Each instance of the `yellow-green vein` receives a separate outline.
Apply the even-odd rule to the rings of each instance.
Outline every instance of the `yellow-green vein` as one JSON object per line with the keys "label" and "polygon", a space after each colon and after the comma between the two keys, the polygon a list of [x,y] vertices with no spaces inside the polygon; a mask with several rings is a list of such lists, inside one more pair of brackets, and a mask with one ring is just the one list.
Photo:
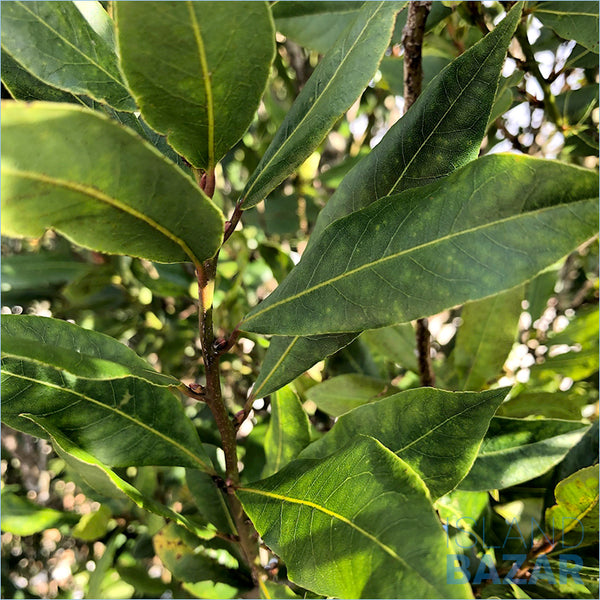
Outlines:
{"label": "yellow-green vein", "polygon": [[264,387],[268,381],[280,366],[298,340],[300,336],[295,336],[280,357],[268,374],[266,376],[264,380],[261,384],[257,389],[258,390],[252,392],[252,397],[261,397],[257,395]]}

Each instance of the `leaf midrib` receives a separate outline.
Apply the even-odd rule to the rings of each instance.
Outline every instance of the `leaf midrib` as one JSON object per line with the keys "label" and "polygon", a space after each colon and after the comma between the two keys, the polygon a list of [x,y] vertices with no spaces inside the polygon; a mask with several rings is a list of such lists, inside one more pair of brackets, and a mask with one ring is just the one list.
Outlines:
{"label": "leaf midrib", "polygon": [[196,266],[201,266],[201,263],[189,246],[180,238],[148,216],[132,207],[88,185],[70,181],[35,172],[22,170],[2,165],[2,171],[10,175],[21,177],[64,188],[70,191],[80,193],[100,202],[107,204],[145,223],[162,234],[172,242],[179,246]]}
{"label": "leaf midrib", "polygon": [[261,384],[256,391],[252,391],[252,396],[260,398],[259,393],[265,386],[270,379],[280,366],[298,340],[300,336],[294,336],[292,340],[287,347],[271,370],[267,375]]}
{"label": "leaf midrib", "polygon": [[[517,214],[456,232],[451,233],[446,235],[392,254],[364,264],[307,288],[296,294],[284,298],[249,316],[243,323],[248,323],[255,319],[260,315],[284,304],[291,302],[316,290],[325,287],[345,278],[353,275],[362,271],[423,249],[429,247],[455,239],[478,231],[482,231],[529,216],[539,215],[558,208],[569,206],[568,204],[557,204],[539,209]],[[590,201],[590,198],[584,198],[576,202],[577,204]]]}
{"label": "leaf midrib", "polygon": [[0,372],[6,375],[20,379],[25,380],[70,394],[76,396],[105,410],[110,411],[123,418],[130,421],[160,438],[167,443],[174,446],[179,450],[190,457],[193,461],[199,464],[204,472],[210,473],[214,470],[187,448],[168,436],[131,416],[115,407],[105,404],[86,395],[67,388],[64,388],[52,383],[33,378],[23,375],[14,373],[5,369],[1,369]]}
{"label": "leaf midrib", "polygon": [[[287,148],[293,138],[302,125],[309,117],[320,103],[329,88],[335,80],[340,70],[346,62],[363,35],[365,30],[373,19],[376,17],[381,6],[385,4],[386,0],[382,0],[379,4],[378,8],[374,10],[373,14],[367,21],[357,37],[356,37],[351,46],[323,89],[321,93],[293,130],[286,138],[262,169],[261,174],[265,172],[282,151]],[[246,193],[245,198],[249,197],[252,191],[256,186],[256,182],[260,181],[261,177],[260,174],[254,181]]]}

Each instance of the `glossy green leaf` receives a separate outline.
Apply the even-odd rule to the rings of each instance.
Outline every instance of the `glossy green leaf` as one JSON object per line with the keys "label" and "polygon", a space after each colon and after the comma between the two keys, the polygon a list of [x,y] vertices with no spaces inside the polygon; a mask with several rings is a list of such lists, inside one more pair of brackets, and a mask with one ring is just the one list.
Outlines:
{"label": "glossy green leaf", "polygon": [[420,475],[435,499],[454,489],[467,473],[476,457],[491,418],[506,394],[506,389],[499,389],[478,393],[465,392],[455,393],[429,388],[422,388],[406,391],[360,407],[340,417],[330,432],[309,446],[301,453],[300,458],[317,458],[327,456],[356,436],[362,434],[374,437],[405,461]]}
{"label": "glossy green leaf", "polygon": [[491,422],[489,429],[473,467],[467,476],[460,484],[460,489],[471,491],[482,491],[507,488],[535,478],[548,471],[562,460],[570,449],[580,440],[589,427],[582,422],[547,419],[516,419],[504,417],[495,417]]}
{"label": "glossy green leaf", "polygon": [[360,338],[367,343],[373,354],[395,363],[405,368],[418,372],[416,353],[415,331],[413,327],[410,323],[399,324],[383,328],[364,331]]}
{"label": "glossy green leaf", "polygon": [[556,504],[545,511],[546,532],[553,532],[555,539],[559,537],[566,543],[573,542],[568,545],[585,544],[597,544],[599,527],[598,520],[599,484],[598,464],[578,471],[558,483],[555,489]]}
{"label": "glossy green leaf", "polygon": [[[594,172],[559,163],[515,155],[488,155],[470,164],[441,181],[383,198],[366,208],[338,220],[325,230],[314,245],[306,250],[300,262],[282,284],[244,319],[241,325],[242,330],[281,335],[310,335],[376,328],[437,313],[454,305],[489,296],[526,281],[596,233],[598,181]],[[553,244],[548,244],[548,236],[552,236]]]}
{"label": "glossy green leaf", "polygon": [[48,1],[26,2],[12,0],[3,4],[2,15],[2,48],[25,69],[45,83],[74,94],[83,94],[120,110],[135,111],[135,103],[121,77],[114,48],[92,28],[86,19],[72,2],[52,2]]}
{"label": "glossy green leaf", "polygon": [[2,362],[2,420],[11,427],[39,437],[48,437],[42,429],[20,415],[24,413],[46,418],[50,424],[65,434],[74,444],[109,466],[177,465],[214,472],[191,421],[187,418],[179,401],[169,390],[151,385],[140,379],[130,378],[103,381],[78,378],[68,373],[27,360],[4,358]]}
{"label": "glossy green leaf", "polygon": [[153,1],[149,2],[116,2],[116,19],[122,70],[144,118],[151,127],[166,135],[170,144],[194,166],[210,170],[242,136],[251,122],[264,90],[274,54],[274,34],[272,18],[266,2],[200,2]]}
{"label": "glossy green leaf", "polygon": [[455,390],[479,390],[488,382],[502,374],[502,367],[516,339],[524,289],[522,285],[518,287],[485,299],[465,304],[461,314],[463,323],[458,329],[455,346],[452,354],[456,378],[452,383]]}
{"label": "glossy green leaf", "polygon": [[297,395],[291,387],[287,386],[275,393],[271,399],[271,415],[264,442],[266,461],[262,476],[266,477],[279,471],[299,454],[310,442],[310,423]]}
{"label": "glossy green leaf", "polygon": [[533,14],[545,25],[552,28],[559,36],[569,40],[573,39],[598,55],[599,37],[599,10],[597,1],[563,1],[550,1],[538,2],[533,8]]}
{"label": "glossy green leaf", "polygon": [[337,417],[355,408],[380,399],[393,393],[398,390],[384,381],[361,374],[344,374],[329,379],[309,389],[306,394],[307,399],[313,401],[319,409],[334,417]]}
{"label": "glossy green leaf", "polygon": [[383,196],[422,185],[444,176],[476,158],[487,126],[487,121],[494,99],[506,51],[521,14],[521,5],[516,5],[493,31],[451,63],[433,80],[407,112],[386,134],[378,145],[350,171],[319,215],[311,238],[317,238],[328,225],[341,217],[365,207]]}
{"label": "glossy green leaf", "polygon": [[411,467],[372,438],[361,436],[331,456],[318,460],[296,460],[268,479],[240,488],[237,493],[244,507],[266,544],[285,561],[291,581],[317,593],[342,598],[463,598],[472,597],[468,585],[451,585],[446,582],[446,558],[445,535],[433,510],[427,488]]}
{"label": "glossy green leaf", "polygon": [[327,53],[347,27],[353,22],[364,3],[360,1],[348,1],[344,2],[334,1],[286,1],[273,3],[272,10],[277,30],[299,44],[323,54]]}
{"label": "glossy green leaf", "polygon": [[366,343],[361,339],[356,338],[352,343],[338,351],[335,354],[328,358],[325,364],[325,372],[328,378],[338,377],[338,375],[353,374],[360,374],[372,377],[379,378],[381,373]]}
{"label": "glossy green leaf", "polygon": [[593,398],[583,394],[573,393],[571,390],[567,392],[539,392],[521,393],[502,404],[497,413],[498,416],[525,418],[536,415],[549,418],[572,420],[580,420],[582,416],[582,407],[593,402]]}
{"label": "glossy green leaf", "polygon": [[116,48],[115,29],[114,22],[108,14],[106,10],[99,1],[93,0],[78,1],[76,0],[74,4],[93,30],[112,48]]}
{"label": "glossy green leaf", "polygon": [[176,378],[159,373],[133,351],[113,338],[58,319],[24,315],[4,315],[0,323],[2,335],[2,357],[34,362],[38,364],[59,369],[81,379],[113,380],[128,377],[136,377],[154,385],[168,387],[182,385]]}
{"label": "glossy green leaf", "polygon": [[134,134],[97,113],[65,104],[32,103],[27,105],[7,102],[2,107],[2,233],[11,236],[40,237],[46,228],[54,228],[75,243],[101,252],[127,254],[161,262],[180,262],[191,260],[198,264],[215,254],[221,243],[224,221],[222,213],[190,178]]}
{"label": "glossy green leaf", "polygon": [[3,532],[9,532],[15,535],[28,536],[65,523],[74,523],[78,519],[76,515],[41,506],[25,498],[8,491],[3,490],[1,496],[1,518],[0,525]]}
{"label": "glossy green leaf", "polygon": [[319,64],[297,97],[243,192],[242,208],[250,208],[262,200],[307,158],[321,142],[335,123],[360,95],[375,73],[380,60],[388,45],[393,26],[394,15],[406,3],[400,2],[377,1],[365,3],[353,22],[341,35],[332,48]]}
{"label": "glossy green leaf", "polygon": [[[120,477],[113,471],[96,458],[73,443],[63,432],[53,425],[51,419],[24,413],[23,417],[30,420],[43,429],[52,442],[54,449],[67,465],[77,472],[78,476],[86,485],[108,498],[128,498],[141,508],[167,519],[173,520],[193,532],[201,532],[200,528],[195,525],[184,516],[159,503],[143,494],[135,487]],[[73,535],[77,535],[76,530]]]}

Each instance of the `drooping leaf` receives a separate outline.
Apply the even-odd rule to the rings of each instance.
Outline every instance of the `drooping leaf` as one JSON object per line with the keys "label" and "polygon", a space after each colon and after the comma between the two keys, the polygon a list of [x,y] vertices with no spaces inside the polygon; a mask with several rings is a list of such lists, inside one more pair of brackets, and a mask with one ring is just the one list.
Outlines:
{"label": "drooping leaf", "polygon": [[317,593],[342,598],[400,598],[423,597],[461,598],[472,597],[468,585],[447,585],[445,569],[446,557],[445,538],[439,522],[433,511],[427,488],[411,467],[372,438],[362,436],[331,456],[318,460],[296,460],[268,479],[240,488],[237,493],[244,507],[266,544],[285,561],[291,581]]}
{"label": "drooping leaf", "polygon": [[27,2],[12,0],[3,4],[2,17],[2,48],[26,70],[46,84],[77,95],[82,94],[120,110],[135,111],[135,103],[121,77],[115,51],[106,40],[94,30],[73,2],[55,2],[47,1]]}
{"label": "drooping leaf", "polygon": [[360,407],[340,417],[332,429],[320,439],[310,445],[301,453],[300,458],[320,458],[328,455],[358,435],[368,435],[374,437],[405,461],[419,474],[435,499],[454,489],[470,469],[475,459],[491,418],[506,394],[506,389],[499,389],[478,393],[465,392],[455,393],[429,388],[421,388],[406,391]]}
{"label": "drooping leaf", "polygon": [[[545,515],[546,531],[553,533],[555,539],[559,537],[558,531],[562,542],[571,545],[586,544],[598,544],[598,518],[599,484],[598,464],[578,471],[558,483],[555,490],[556,505],[546,510]],[[571,533],[568,537],[564,535]]]}
{"label": "drooping leaf", "polygon": [[201,2],[152,1],[116,3],[116,19],[122,70],[147,123],[159,132],[167,135],[169,143],[194,166],[210,170],[242,136],[251,122],[265,87],[274,53],[274,34],[272,18],[266,2]]}
{"label": "drooping leaf", "polygon": [[[434,178],[450,172],[476,157],[487,126],[487,122],[500,76],[505,52],[520,17],[520,6],[515,6],[504,21],[490,34],[458,58],[435,78],[425,92],[409,110],[388,132],[377,146],[349,172],[319,215],[309,242],[309,248],[317,242],[320,233],[336,219],[366,206],[393,191],[422,185]],[[350,333],[337,336],[302,338],[293,336],[272,340],[258,381],[271,391],[292,380],[318,361],[349,344],[359,334]]]}
{"label": "drooping leaf", "polygon": [[50,424],[65,434],[74,444],[108,466],[174,465],[191,467],[214,472],[191,421],[187,418],[179,401],[170,391],[149,384],[141,379],[129,378],[103,381],[78,378],[68,373],[27,360],[4,358],[2,362],[2,420],[13,428],[41,437],[48,437],[43,430],[20,415],[25,413],[46,418]]}
{"label": "drooping leaf", "polygon": [[191,260],[198,264],[215,254],[222,240],[224,218],[220,211],[192,180],[136,135],[95,112],[64,104],[33,103],[28,105],[8,102],[2,106],[2,230],[5,235],[39,237],[48,228],[54,228],[74,242],[97,251],[138,256],[159,262],[180,262]]}
{"label": "drooping leaf", "polygon": [[387,46],[391,35],[395,13],[407,3],[379,1],[365,3],[352,22],[321,61],[296,99],[253,174],[250,178],[243,193],[242,208],[250,208],[261,201],[312,153],[340,117],[357,99],[371,79]]}
{"label": "drooping leaf", "polygon": [[599,38],[599,6],[597,1],[544,1],[536,4],[533,8],[533,14],[545,25],[551,28],[564,39],[575,40],[588,49],[598,54]]}
{"label": "drooping leaf", "polygon": [[266,458],[266,462],[262,476],[266,477],[279,471],[292,460],[310,443],[310,424],[307,416],[295,392],[291,387],[287,386],[275,393],[271,399],[271,415],[264,443]]}
{"label": "drooping leaf", "polygon": [[561,461],[573,445],[577,443],[587,431],[588,426],[581,422],[550,419],[516,419],[504,417],[495,417],[491,423],[476,460],[469,473],[459,485],[460,489],[471,491],[482,491],[507,488],[535,478],[546,472]]}
{"label": "drooping leaf", "polygon": [[79,518],[75,515],[39,505],[10,491],[3,490],[1,496],[1,520],[0,524],[2,531],[21,536],[28,536],[65,523],[74,523]]}
{"label": "drooping leaf", "polygon": [[485,299],[466,304],[461,314],[463,324],[458,328],[456,344],[452,354],[456,376],[452,388],[460,390],[479,390],[489,381],[501,374],[502,367],[511,349],[516,337],[524,290],[523,285]]}
{"label": "drooping leaf", "polygon": [[309,389],[306,394],[307,399],[312,400],[319,409],[334,417],[337,417],[353,409],[368,403],[373,402],[391,394],[398,390],[383,380],[359,374],[344,374],[329,379]]}
{"label": "drooping leaf", "polygon": [[30,420],[43,429],[49,437],[57,454],[64,460],[67,465],[77,472],[78,476],[92,489],[109,498],[128,498],[141,508],[167,519],[173,520],[191,531],[201,533],[201,529],[184,516],[146,496],[93,456],[76,445],[48,419],[43,417],[23,413],[23,417]]}
{"label": "drooping leaf", "polygon": [[166,387],[176,387],[181,384],[176,378],[159,373],[133,351],[113,338],[97,332],[84,329],[76,325],[56,319],[27,315],[4,315],[0,323],[2,335],[2,356],[33,362],[58,369],[82,379],[108,380],[129,377],[136,377],[154,385]]}
{"label": "drooping leaf", "polygon": [[381,199],[368,207],[336,221],[324,231],[314,245],[306,250],[300,262],[281,285],[245,318],[241,325],[242,330],[281,335],[314,335],[380,327],[433,314],[457,304],[489,296],[530,279],[596,233],[598,182],[594,172],[559,163],[514,155],[487,155],[442,180]]}

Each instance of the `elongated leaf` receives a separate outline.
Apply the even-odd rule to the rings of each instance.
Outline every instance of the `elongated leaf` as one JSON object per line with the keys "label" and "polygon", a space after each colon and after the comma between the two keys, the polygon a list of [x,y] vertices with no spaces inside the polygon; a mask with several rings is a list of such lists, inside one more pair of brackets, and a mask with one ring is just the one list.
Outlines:
{"label": "elongated leaf", "polygon": [[340,417],[330,432],[309,446],[300,454],[300,458],[319,458],[331,454],[358,435],[368,435],[374,437],[405,461],[419,474],[435,499],[454,489],[467,473],[473,464],[491,418],[506,394],[506,388],[477,393],[464,392],[455,393],[429,388],[422,388],[406,391],[360,407]]}
{"label": "elongated leaf", "polygon": [[533,14],[545,25],[553,29],[557,34],[565,39],[573,39],[598,55],[599,37],[599,7],[597,1],[546,1],[537,3],[533,8]]}
{"label": "elongated leaf", "polygon": [[277,472],[297,456],[310,442],[310,424],[307,416],[294,390],[288,386],[278,391],[271,400],[271,416],[265,439],[265,444],[266,463],[263,472],[264,478]]}
{"label": "elongated leaf", "polygon": [[355,408],[380,399],[391,394],[398,389],[379,379],[359,374],[344,374],[329,379],[309,389],[306,394],[307,399],[311,400],[317,405],[319,409],[335,417],[339,416]]}
{"label": "elongated leaf", "polygon": [[2,231],[5,235],[39,237],[48,228],[54,228],[74,242],[97,251],[137,256],[160,262],[180,262],[191,260],[198,264],[215,254],[221,243],[224,219],[220,211],[192,180],[136,135],[97,113],[65,104],[34,103],[26,105],[9,102],[2,107]]}
{"label": "elongated leaf", "polygon": [[559,163],[512,155],[490,155],[477,160],[441,181],[381,199],[370,206],[333,223],[303,255],[302,259],[282,284],[241,323],[244,330],[282,335],[310,335],[376,328],[433,314],[457,304],[491,295],[528,280],[597,232],[598,179],[593,172]]}
{"label": "elongated leaf", "polygon": [[265,543],[286,562],[289,577],[293,582],[317,593],[342,598],[468,598],[472,593],[467,585],[451,585],[446,582],[445,538],[439,522],[433,511],[427,488],[412,468],[372,438],[362,436],[326,459],[317,460],[296,460],[272,477],[239,489],[237,494]]}
{"label": "elongated leaf", "polygon": [[579,420],[582,416],[582,408],[587,404],[593,403],[594,397],[583,393],[578,393],[573,390],[566,392],[542,392],[520,393],[517,397],[511,398],[500,407],[497,414],[501,416],[519,418],[525,418],[536,415],[548,418],[571,420]]}
{"label": "elongated leaf", "polygon": [[86,19],[72,2],[54,2],[48,1],[26,2],[12,0],[3,4],[2,15],[2,47],[9,55],[34,76],[49,85],[74,94],[83,94],[120,110],[133,111],[136,105],[120,76],[117,58],[114,48],[92,28]]}
{"label": "elongated leaf", "polygon": [[535,478],[546,472],[561,461],[572,446],[576,444],[587,431],[588,426],[580,422],[549,419],[516,419],[504,417],[494,417],[476,460],[470,472],[460,484],[460,489],[471,491],[482,491],[506,488]]}
{"label": "elongated leaf", "polygon": [[113,338],[97,332],[81,328],[76,325],[56,319],[34,316],[18,315],[4,315],[0,323],[2,335],[2,357],[18,359],[56,368],[79,378],[103,380],[136,377],[154,385],[168,387],[176,387],[181,384],[176,378],[156,372],[146,361],[139,357],[130,349]]}
{"label": "elongated leaf", "polygon": [[31,420],[45,431],[50,438],[57,453],[69,467],[73,468],[81,479],[90,487],[104,496],[111,498],[128,498],[141,508],[167,519],[173,520],[193,532],[201,535],[204,531],[180,514],[144,495],[135,487],[120,477],[113,471],[93,456],[77,446],[46,418],[29,414],[22,414],[23,417]]}
{"label": "elongated leaf", "polygon": [[179,401],[168,390],[151,385],[140,379],[130,378],[104,381],[80,379],[68,373],[30,361],[4,357],[2,364],[2,420],[12,427],[39,437],[47,437],[42,429],[20,415],[24,413],[44,417],[55,427],[65,434],[76,445],[109,466],[177,465],[201,469],[214,473],[191,421],[187,418]]}
{"label": "elongated leaf", "polygon": [[380,60],[387,47],[392,32],[395,13],[407,3],[401,2],[378,1],[365,3],[354,20],[341,35],[327,55],[321,61],[296,99],[244,190],[242,208],[250,208],[262,200],[306,159],[321,142],[338,119],[356,100],[374,75]]}
{"label": "elongated leaf", "polygon": [[[476,157],[484,134],[500,76],[505,52],[520,16],[520,6],[515,6],[504,21],[491,33],[457,59],[436,77],[406,115],[395,124],[373,150],[350,171],[320,214],[309,242],[309,248],[317,242],[320,233],[336,219],[366,206],[396,189],[404,189],[422,185],[434,178],[450,172]],[[320,360],[352,342],[358,334],[352,333],[326,338],[315,336],[311,338],[286,337],[271,342],[259,380],[266,389],[271,391],[290,381]]]}
{"label": "elongated leaf", "polygon": [[463,324],[459,327],[455,346],[452,355],[457,376],[453,384],[454,389],[465,390],[479,390],[487,382],[498,376],[516,338],[524,290],[523,285],[483,300],[466,304],[461,314]]}
{"label": "elongated leaf", "polygon": [[150,126],[167,136],[170,144],[194,166],[210,170],[242,136],[252,120],[265,87],[274,53],[274,34],[272,18],[266,2],[199,2],[154,1],[116,3],[116,18],[122,69],[144,118]]}
{"label": "elongated leaf", "polygon": [[361,336],[361,339],[365,340],[374,355],[379,356],[385,359],[393,362],[405,368],[418,372],[416,356],[416,350],[415,331],[413,327],[410,323],[407,323],[383,328],[365,331]]}

